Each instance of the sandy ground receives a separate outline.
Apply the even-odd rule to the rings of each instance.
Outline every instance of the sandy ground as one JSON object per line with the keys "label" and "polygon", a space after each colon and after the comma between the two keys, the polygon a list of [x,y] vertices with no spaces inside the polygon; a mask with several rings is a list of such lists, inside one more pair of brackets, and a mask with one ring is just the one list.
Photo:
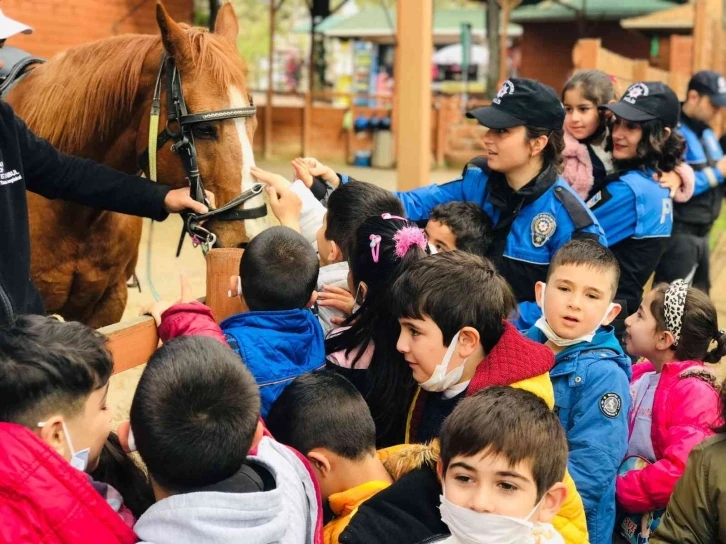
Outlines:
{"label": "sandy ground", "polygon": [[[193,248],[188,237],[178,260],[175,254],[183,222],[175,215],[162,223],[155,223],[152,230],[149,220],[144,224],[137,273],[141,286],[141,292],[131,289],[127,306],[123,319],[127,320],[138,316],[142,307],[154,301],[149,277],[161,298],[175,300],[179,297],[179,275],[182,271],[189,276],[196,296],[204,296],[206,274],[204,258],[199,248]],[[113,376],[109,393],[110,405],[115,407],[115,420],[119,421],[127,417],[131,399],[143,367],[139,367]],[[712,278],[713,286],[711,295],[719,311],[719,323],[726,328],[726,239],[722,239],[712,255]],[[346,172],[356,178],[372,182],[393,191],[397,184],[396,170],[361,169],[342,165],[331,165],[338,171]],[[439,183],[454,179],[460,174],[460,170],[436,170],[431,173],[431,181]],[[269,163],[262,161],[259,167],[291,177],[291,168],[288,163]],[[722,363],[717,370],[722,377],[726,379],[726,366]],[[152,259],[149,268],[147,258],[150,253]],[[149,252],[149,238],[152,246]]]}

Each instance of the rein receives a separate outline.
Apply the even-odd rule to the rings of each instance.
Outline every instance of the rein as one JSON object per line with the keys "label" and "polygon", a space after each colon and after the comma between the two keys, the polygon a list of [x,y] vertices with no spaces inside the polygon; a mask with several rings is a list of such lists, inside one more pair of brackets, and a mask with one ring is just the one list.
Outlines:
{"label": "rein", "polygon": [[[182,162],[190,188],[190,193],[193,199],[208,206],[203,183],[198,167],[197,154],[192,129],[195,124],[241,118],[249,118],[255,116],[257,108],[253,105],[247,107],[194,113],[188,112],[182,89],[181,77],[173,57],[163,52],[155,85],[151,108],[148,147],[139,158],[139,167],[149,166],[150,180],[157,181],[157,152],[171,140],[171,148],[179,157]],[[262,184],[256,184],[250,189],[246,190],[236,197],[222,206],[203,214],[188,212],[182,213],[184,224],[177,252],[178,257],[186,233],[191,236],[195,246],[201,245],[205,254],[216,242],[216,235],[200,224],[205,221],[213,218],[219,221],[240,221],[265,217],[267,213],[267,205],[243,210],[242,205],[247,201],[262,193],[263,188]],[[163,131],[159,133],[159,126],[161,107],[161,81],[165,68],[167,79],[167,121]]]}

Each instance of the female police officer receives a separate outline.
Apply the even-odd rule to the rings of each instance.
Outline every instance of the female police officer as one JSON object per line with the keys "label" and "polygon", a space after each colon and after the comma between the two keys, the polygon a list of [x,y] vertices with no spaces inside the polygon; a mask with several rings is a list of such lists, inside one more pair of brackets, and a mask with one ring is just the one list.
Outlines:
{"label": "female police officer", "polygon": [[491,105],[477,109],[466,115],[489,129],[483,138],[486,158],[473,160],[459,179],[442,185],[432,185],[397,194],[403,203],[408,217],[414,220],[425,220],[436,205],[452,201],[472,201],[478,203],[494,222],[494,240],[487,254],[510,284],[520,304],[519,328],[526,328],[534,323],[541,313],[534,302],[534,286],[537,281],[545,281],[551,256],[572,237],[591,237],[605,244],[604,232],[586,206],[560,175],[562,164],[564,110],[557,95],[552,88],[530,79],[511,79],[505,81]]}

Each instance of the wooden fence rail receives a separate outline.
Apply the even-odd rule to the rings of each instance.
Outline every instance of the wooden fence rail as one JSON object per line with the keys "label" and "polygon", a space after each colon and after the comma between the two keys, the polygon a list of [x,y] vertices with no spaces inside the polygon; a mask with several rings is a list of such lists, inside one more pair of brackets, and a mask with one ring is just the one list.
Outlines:
{"label": "wooden fence rail", "polygon": [[[108,347],[114,358],[114,373],[119,373],[146,363],[160,344],[154,319],[146,316],[98,329],[108,337]],[[242,304],[239,297],[228,298],[229,277],[239,275],[239,265],[243,250],[239,249],[211,249],[207,255],[207,274],[205,303],[211,308],[218,323],[229,316],[242,311]]]}

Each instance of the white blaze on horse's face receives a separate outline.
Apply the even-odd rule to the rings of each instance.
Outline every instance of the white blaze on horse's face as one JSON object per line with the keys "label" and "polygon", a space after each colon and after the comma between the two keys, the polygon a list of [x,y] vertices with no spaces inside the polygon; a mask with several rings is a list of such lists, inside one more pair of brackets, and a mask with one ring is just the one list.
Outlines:
{"label": "white blaze on horse's face", "polygon": [[[253,150],[246,126],[247,118],[242,117],[234,120],[239,137],[242,155],[241,174],[241,192],[251,189],[256,182],[250,171],[251,167],[255,165]],[[262,217],[264,218],[244,220],[245,229],[247,236],[250,240],[267,228],[269,224],[267,217]],[[235,86],[229,88],[230,108],[240,108],[250,106],[249,102],[240,92]],[[243,206],[245,209],[258,207],[264,205],[264,199],[262,194],[245,202]]]}

